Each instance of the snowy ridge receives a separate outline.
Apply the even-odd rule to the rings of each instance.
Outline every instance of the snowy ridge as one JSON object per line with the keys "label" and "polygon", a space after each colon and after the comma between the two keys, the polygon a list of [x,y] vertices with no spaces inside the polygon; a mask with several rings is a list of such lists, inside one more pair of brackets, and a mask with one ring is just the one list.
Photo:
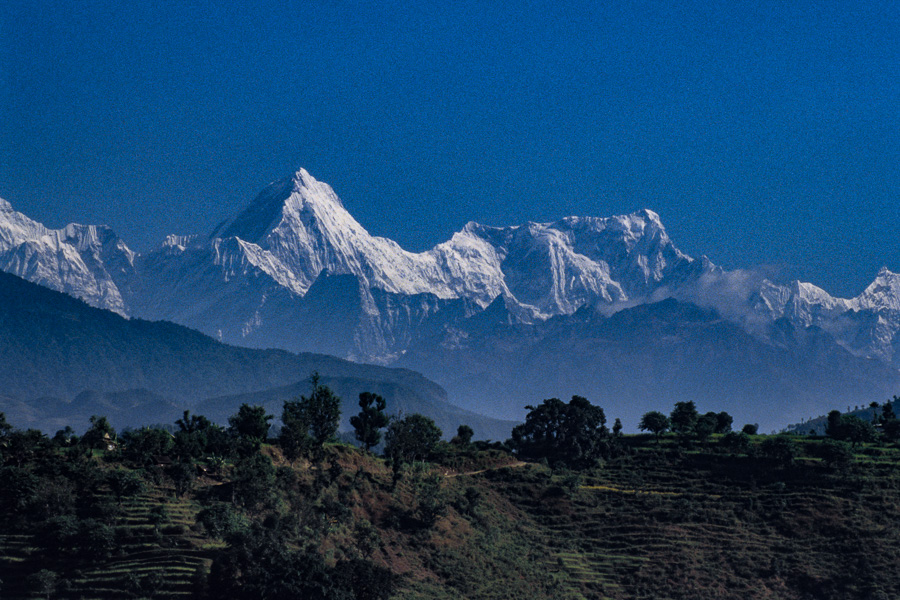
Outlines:
{"label": "snowy ridge", "polygon": [[893,273],[886,268],[882,268],[873,283],[868,286],[859,297],[855,299],[859,309],[900,311],[900,274]]}
{"label": "snowy ridge", "polygon": [[513,299],[538,317],[571,313],[585,303],[624,301],[652,290],[673,268],[692,261],[673,247],[656,214],[649,211],[614,218],[570,218],[554,223],[495,228],[469,223],[449,240],[424,253],[410,253],[391,240],[370,235],[346,210],[333,190],[301,170],[289,181],[275,182],[262,192],[250,207],[219,229],[223,238],[233,237],[254,243],[259,250],[254,263],[275,279],[285,280],[282,268],[294,275],[289,286],[295,293],[304,294],[324,269],[333,274],[353,274],[369,286],[405,296],[426,293],[445,299],[468,298],[485,307],[499,295]]}
{"label": "snowy ridge", "polygon": [[[423,253],[408,252],[390,239],[370,235],[349,213],[332,188],[301,169],[292,176],[268,185],[243,211],[217,228],[210,236],[171,236],[147,255],[136,256],[108,227],[73,225],[53,231],[15,211],[9,203],[0,199],[0,269],[124,314],[173,321],[194,327],[230,342],[283,347],[325,347],[349,357],[387,362],[402,354],[410,340],[489,307],[498,297],[514,319],[524,322],[571,314],[588,305],[608,314],[625,307],[672,298],[711,308],[760,339],[771,337],[773,324],[781,318],[801,329],[815,327],[824,330],[853,354],[900,365],[900,276],[883,268],[869,287],[855,299],[835,298],[812,284],[798,282],[781,286],[750,270],[725,271],[704,257],[694,259],[677,250],[657,214],[649,210],[613,217],[568,217],[555,222],[491,228],[471,221],[448,240]],[[331,331],[345,327],[340,347],[326,332],[310,333],[324,312]]]}
{"label": "snowy ridge", "polygon": [[81,298],[90,304],[124,314],[128,311],[121,287],[128,288],[134,275],[134,253],[108,227],[100,226],[71,224],[59,230],[52,230],[14,210],[8,201],[0,200],[0,269],[53,289]]}
{"label": "snowy ridge", "polygon": [[832,335],[844,347],[856,356],[877,359],[900,368],[900,275],[893,273],[886,268],[882,268],[873,282],[857,297],[848,299],[834,298],[819,288],[811,284],[795,282],[783,315],[796,325],[818,327]]}

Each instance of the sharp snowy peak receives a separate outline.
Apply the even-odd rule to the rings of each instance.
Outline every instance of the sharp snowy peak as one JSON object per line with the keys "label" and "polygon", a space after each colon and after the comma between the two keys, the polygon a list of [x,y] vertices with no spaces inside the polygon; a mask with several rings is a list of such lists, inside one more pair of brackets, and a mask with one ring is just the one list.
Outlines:
{"label": "sharp snowy peak", "polygon": [[[352,217],[332,189],[301,170],[289,178],[270,184],[242,212],[216,229],[209,238],[171,237],[156,250],[139,258],[140,286],[130,305],[134,316],[168,319],[191,326],[231,342],[286,346],[296,349],[315,349],[285,342],[292,338],[323,347],[323,337],[309,333],[313,312],[343,306],[345,327],[353,331],[342,337],[354,341],[339,354],[383,362],[402,353],[413,336],[447,321],[447,309],[463,315],[486,308],[500,296],[521,321],[572,313],[584,305],[614,306],[626,302],[637,302],[664,287],[681,285],[695,270],[691,259],[675,249],[656,214],[646,210],[630,215],[606,218],[567,218],[554,223],[536,223],[500,228],[469,223],[447,241],[423,253],[408,252],[391,240],[371,235]],[[359,281],[358,292],[340,298],[335,289],[358,289],[341,278],[350,276]],[[300,315],[311,315],[301,327]]]}
{"label": "sharp snowy peak", "polygon": [[857,356],[877,359],[900,367],[900,276],[883,267],[873,282],[858,297],[847,299],[835,298],[812,284],[793,282],[791,295],[785,307],[784,316],[796,325],[818,327],[828,332],[843,346]]}
{"label": "sharp snowy peak", "polygon": [[784,316],[793,322],[804,327],[814,326],[820,326],[825,322],[829,321],[851,309],[857,308],[857,303],[853,300],[834,298],[824,290],[810,283],[795,281],[790,286],[790,295],[784,307]]}
{"label": "sharp snowy peak", "polygon": [[123,313],[127,310],[127,296],[134,277],[134,254],[110,228],[101,226],[71,224],[61,229],[53,230],[15,211],[9,203],[0,198],[0,269],[36,283],[80,298],[93,305]]}
{"label": "sharp snowy peak", "polygon": [[[489,272],[496,257],[480,255],[491,252],[484,243],[460,233],[451,242],[430,252],[416,253],[405,251],[395,241],[370,235],[348,212],[332,189],[326,184],[317,181],[304,170],[300,170],[292,178],[271,184],[240,214],[214,232],[213,237],[221,239],[236,238],[253,245],[261,253],[251,261],[277,279],[283,279],[262,263],[267,262],[274,268],[286,270],[286,283],[299,295],[305,294],[324,269],[333,274],[353,274],[368,286],[399,294],[431,293],[441,298],[473,296],[486,303],[504,290],[498,273]],[[480,262],[479,269],[468,268]]]}
{"label": "sharp snowy peak", "polygon": [[645,401],[644,411],[675,389],[683,399],[697,399],[698,385],[712,398],[720,398],[724,388],[738,404],[758,408],[773,400],[814,415],[833,392],[850,404],[896,385],[900,363],[900,276],[884,269],[857,298],[837,298],[809,283],[777,284],[754,270],[725,270],[703,257],[696,260],[677,250],[656,213],[647,210],[608,218],[570,217],[554,222],[495,227],[470,222],[446,241],[423,253],[408,252],[391,240],[371,235],[354,219],[331,188],[303,171],[268,186],[242,211],[207,236],[170,236],[153,251],[135,256],[109,228],[73,224],[53,231],[21,214],[0,199],[0,269],[130,316],[174,321],[238,345],[329,353],[357,360],[409,367],[429,374],[453,392],[455,400],[482,411],[502,401],[520,408],[524,394],[585,394],[615,405]]}
{"label": "sharp snowy peak", "polygon": [[569,217],[553,223],[530,223],[521,226],[493,228],[471,224],[463,231],[490,245],[497,262],[493,265],[502,278],[506,294],[519,303],[536,310],[538,316],[570,314],[585,304],[611,305],[646,297],[692,263],[692,259],[683,254],[672,244],[656,214],[646,210],[631,215],[603,218]]}
{"label": "sharp snowy peak", "polygon": [[656,214],[646,210],[629,216],[606,218],[568,218],[555,223],[496,228],[470,223],[448,241],[422,253],[407,252],[391,240],[372,236],[350,215],[332,189],[301,170],[294,177],[269,185],[244,212],[215,231],[213,239],[238,239],[249,245],[242,250],[246,260],[302,296],[323,272],[355,275],[369,287],[406,295],[427,293],[443,299],[467,298],[484,307],[501,294],[524,306],[537,317],[571,313],[585,303],[615,303],[650,294],[670,273],[692,261],[673,246]]}
{"label": "sharp snowy peak", "polygon": [[827,321],[850,311],[900,312],[900,274],[893,273],[886,268],[882,268],[873,281],[859,296],[847,299],[834,297],[824,290],[810,283],[795,281],[788,286],[777,286],[766,281],[766,289],[762,291],[774,313],[779,313],[804,326],[821,325],[822,321]]}
{"label": "sharp snowy peak", "polygon": [[861,295],[855,299],[860,308],[878,310],[900,311],[900,274],[893,273],[886,268],[882,268],[873,283],[868,286]]}

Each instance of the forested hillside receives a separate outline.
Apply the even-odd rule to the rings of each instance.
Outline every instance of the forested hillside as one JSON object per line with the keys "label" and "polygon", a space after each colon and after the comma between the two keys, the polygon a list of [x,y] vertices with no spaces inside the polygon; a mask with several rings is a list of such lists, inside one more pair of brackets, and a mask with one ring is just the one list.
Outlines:
{"label": "forested hillside", "polygon": [[414,414],[386,421],[376,394],[364,397],[354,425],[364,446],[385,442],[383,455],[332,441],[338,416],[333,393],[317,381],[304,397],[283,407],[285,426],[276,440],[267,436],[271,416],[259,407],[243,405],[224,429],[197,415],[185,414],[174,424],[174,434],[155,428],[116,433],[102,417],[80,438],[65,429],[52,438],[0,424],[0,575],[3,598],[421,598],[798,599],[887,599],[900,597],[900,576],[894,567],[900,548],[900,452],[892,406],[878,429],[846,415],[831,415],[829,437],[754,435],[752,425],[733,433],[727,413],[698,415],[690,403],[679,403],[670,415],[647,413],[641,424],[648,435],[623,435],[618,424],[608,429],[603,410],[578,397],[567,403],[553,399],[536,406],[506,444],[478,442],[465,426],[447,443],[431,420]]}

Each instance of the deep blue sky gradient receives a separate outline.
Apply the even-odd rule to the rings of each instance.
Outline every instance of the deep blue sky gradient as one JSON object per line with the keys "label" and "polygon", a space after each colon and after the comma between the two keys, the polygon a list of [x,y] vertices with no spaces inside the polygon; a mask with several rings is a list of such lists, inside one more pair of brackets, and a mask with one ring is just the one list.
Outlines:
{"label": "deep blue sky gradient", "polygon": [[220,2],[81,2],[14,2],[0,9],[0,195],[28,215],[54,227],[70,221],[109,224],[135,249],[148,249],[169,233],[205,233],[247,204],[264,185],[302,167],[333,186],[355,217],[374,234],[391,237],[410,250],[422,250],[446,239],[471,219],[494,226],[554,220],[571,214],[605,216],[648,207],[658,211],[679,248],[730,268],[766,265],[783,278],[799,277],[840,295],[857,295],[883,265],[900,272],[900,72],[900,4],[891,2],[512,2],[415,2],[403,8],[378,2],[255,2],[244,8]]}

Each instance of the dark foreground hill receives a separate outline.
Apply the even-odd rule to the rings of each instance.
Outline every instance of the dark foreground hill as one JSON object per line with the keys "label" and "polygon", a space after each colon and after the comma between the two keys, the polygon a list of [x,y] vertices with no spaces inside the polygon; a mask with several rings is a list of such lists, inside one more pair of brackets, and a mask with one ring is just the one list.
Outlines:
{"label": "dark foreground hill", "polygon": [[279,416],[282,402],[308,390],[308,377],[315,370],[322,374],[322,381],[342,397],[345,420],[358,411],[356,400],[361,391],[380,393],[387,399],[390,411],[420,412],[432,416],[445,431],[453,432],[460,423],[467,423],[485,438],[505,439],[512,424],[479,416],[450,405],[443,388],[413,371],[359,364],[320,354],[248,349],[225,345],[205,335],[171,323],[128,319],[5,273],[0,273],[0,409],[14,422],[51,431],[68,424],[81,428],[94,413],[108,416],[115,427],[171,421],[185,409],[201,405],[222,420],[235,411],[241,402],[262,403]]}
{"label": "dark foreground hill", "polygon": [[580,472],[522,463],[499,448],[444,443],[424,461],[405,468],[395,484],[385,461],[350,446],[328,445],[318,462],[286,462],[277,447],[263,446],[261,452],[220,462],[200,460],[195,476],[127,450],[89,456],[75,446],[33,446],[30,455],[2,447],[4,486],[0,487],[0,573],[4,598],[214,598],[499,599],[863,600],[900,598],[900,575],[896,568],[900,547],[900,450],[886,446],[862,446],[838,465],[821,461],[822,440],[778,438],[793,448],[793,458],[764,451],[772,438],[754,437],[741,454],[725,450],[721,439],[683,448],[667,437],[660,444],[646,436],[625,436],[619,454],[600,466]]}

